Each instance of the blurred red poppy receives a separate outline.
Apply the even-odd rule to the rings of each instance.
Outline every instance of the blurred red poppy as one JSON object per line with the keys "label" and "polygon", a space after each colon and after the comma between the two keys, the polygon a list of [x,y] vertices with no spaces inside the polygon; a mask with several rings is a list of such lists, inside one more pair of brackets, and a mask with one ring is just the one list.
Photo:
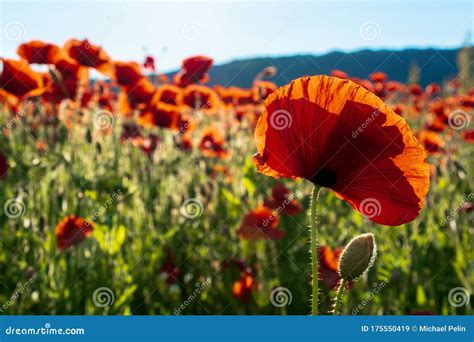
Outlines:
{"label": "blurred red poppy", "polygon": [[122,86],[132,86],[137,83],[140,79],[144,77],[141,72],[140,66],[134,62],[122,62],[118,61],[114,62],[115,78],[118,84]]}
{"label": "blurred red poppy", "polygon": [[298,203],[293,194],[286,188],[284,184],[278,183],[273,187],[272,191],[271,198],[265,200],[264,205],[269,208],[288,215],[296,215],[303,210],[302,206]]}
{"label": "blurred red poppy", "polygon": [[208,78],[207,72],[211,67],[214,60],[210,58],[205,56],[194,56],[185,59],[182,63],[181,71],[174,76],[174,82],[177,86],[182,87],[199,82],[204,83]]}
{"label": "blurred red poppy", "polygon": [[280,240],[285,236],[285,232],[278,228],[279,222],[278,214],[263,205],[261,205],[247,213],[244,217],[240,227],[237,232],[240,239],[247,240],[267,239],[274,240]]}
{"label": "blurred red poppy", "polygon": [[374,82],[385,82],[387,79],[388,78],[386,74],[382,72],[375,72],[369,75],[369,79],[370,79]]}
{"label": "blurred red poppy", "polygon": [[106,53],[100,46],[93,45],[86,39],[82,41],[75,39],[71,39],[66,42],[64,46],[64,50],[67,55],[78,63],[84,66],[94,68],[109,77],[113,76],[113,70],[110,57]]}
{"label": "blurred red poppy", "polygon": [[186,106],[192,109],[197,111],[208,112],[214,112],[218,109],[219,105],[219,99],[217,95],[214,90],[205,86],[197,85],[191,85],[184,88],[182,99],[182,103]]}
{"label": "blurred red poppy", "polygon": [[166,275],[166,283],[169,285],[176,283],[181,272],[179,268],[180,267],[177,267],[174,260],[174,256],[172,251],[169,247],[166,252],[166,258],[163,265],[160,270],[160,271]]}
{"label": "blurred red poppy", "polygon": [[442,152],[445,152],[444,147],[445,143],[443,139],[436,133],[432,131],[426,130],[425,130],[418,133],[418,139],[425,149],[429,154],[434,154]]}
{"label": "blurred red poppy", "polygon": [[335,69],[331,71],[331,76],[337,77],[343,79],[348,79],[349,77],[349,75],[347,73],[337,69]]}
{"label": "blurred red poppy", "polygon": [[84,241],[88,237],[92,234],[94,226],[92,222],[76,216],[72,215],[66,217],[60,222],[57,225],[55,229],[55,233],[57,241],[57,245],[60,250],[65,250]]}
{"label": "blurred red poppy", "polygon": [[240,299],[244,303],[248,303],[251,297],[253,286],[254,288],[254,279],[253,274],[249,271],[243,271],[239,279],[233,284],[232,291],[232,295],[236,298]]}
{"label": "blurred red poppy", "polygon": [[338,286],[341,279],[339,272],[339,259],[343,250],[342,246],[333,250],[328,246],[320,246],[319,251],[319,276],[322,283],[326,285],[328,289],[334,289]]}
{"label": "blurred red poppy", "polygon": [[225,159],[229,157],[229,153],[224,147],[224,138],[222,134],[218,128],[212,126],[204,128],[201,132],[201,139],[199,147],[203,155],[207,157],[218,158]]}
{"label": "blurred red poppy", "polygon": [[20,45],[17,51],[18,55],[27,61],[31,64],[53,64],[57,60],[61,53],[60,49],[57,45],[48,43],[38,40],[33,40],[31,41]]}
{"label": "blurred red poppy", "polygon": [[146,56],[145,60],[143,64],[144,68],[153,71],[155,71],[155,59],[151,56]]}
{"label": "blurred red poppy", "polygon": [[468,130],[464,130],[462,133],[462,138],[466,141],[470,143],[473,143],[474,141],[474,129],[470,129]]}
{"label": "blurred red poppy", "polygon": [[156,92],[153,98],[153,101],[157,101],[165,103],[172,105],[181,105],[182,101],[183,93],[181,88],[171,85],[162,85],[158,87]]}
{"label": "blurred red poppy", "polygon": [[36,72],[31,69],[26,61],[22,60],[18,61],[9,59],[2,58],[3,70],[0,77],[0,87],[11,94],[20,97],[38,96],[44,92],[43,78],[42,74]]}
{"label": "blurred red poppy", "polygon": [[154,126],[172,129],[177,129],[177,123],[180,116],[179,107],[160,102],[152,102],[140,111],[140,116],[138,122],[144,126],[150,127]]}
{"label": "blurred red poppy", "polygon": [[344,199],[354,208],[377,223],[394,226],[409,222],[415,218],[423,207],[423,201],[429,186],[429,172],[423,147],[419,144],[403,118],[397,115],[376,96],[351,81],[325,76],[300,78],[274,92],[266,101],[266,111],[260,116],[255,133],[256,144],[258,153],[253,157],[260,173],[275,177],[304,178],[319,186],[333,189],[338,197]]}
{"label": "blurred red poppy", "polygon": [[8,164],[7,159],[5,155],[1,150],[0,153],[0,179],[4,179],[7,177],[8,173]]}

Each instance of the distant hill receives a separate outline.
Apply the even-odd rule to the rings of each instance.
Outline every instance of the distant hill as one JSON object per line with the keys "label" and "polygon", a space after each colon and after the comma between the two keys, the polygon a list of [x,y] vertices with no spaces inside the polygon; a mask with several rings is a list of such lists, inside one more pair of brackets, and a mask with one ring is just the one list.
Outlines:
{"label": "distant hill", "polygon": [[243,87],[250,87],[256,74],[265,67],[274,66],[278,69],[278,73],[272,81],[280,85],[286,84],[293,79],[306,75],[329,74],[333,68],[345,71],[352,77],[367,78],[369,74],[375,71],[384,71],[391,80],[406,82],[411,67],[415,64],[420,68],[420,83],[423,87],[432,82],[440,83],[456,75],[458,70],[456,62],[458,49],[407,49],[402,51],[386,50],[363,50],[351,53],[333,52],[318,56],[310,55],[299,55],[283,57],[263,58],[256,58],[233,61],[229,63],[214,66],[210,72],[210,84],[233,85]]}

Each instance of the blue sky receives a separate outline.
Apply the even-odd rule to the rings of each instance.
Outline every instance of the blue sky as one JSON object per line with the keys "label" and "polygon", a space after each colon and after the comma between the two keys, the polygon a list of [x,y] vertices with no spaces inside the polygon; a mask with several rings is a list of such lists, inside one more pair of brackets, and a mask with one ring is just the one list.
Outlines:
{"label": "blue sky", "polygon": [[364,48],[445,47],[459,47],[465,39],[466,33],[474,27],[474,6],[472,1],[310,1],[277,2],[263,1],[206,1],[94,1],[12,1],[0,0],[2,39],[0,47],[2,56],[13,57],[19,43],[32,39],[39,39],[61,44],[71,37],[88,39],[95,44],[102,45],[113,59],[142,61],[146,52],[155,56],[159,70],[167,71],[177,68],[183,58],[197,54],[203,54],[213,57],[218,64],[231,60],[255,56],[273,56],[306,53],[320,54],[333,50],[351,51]]}

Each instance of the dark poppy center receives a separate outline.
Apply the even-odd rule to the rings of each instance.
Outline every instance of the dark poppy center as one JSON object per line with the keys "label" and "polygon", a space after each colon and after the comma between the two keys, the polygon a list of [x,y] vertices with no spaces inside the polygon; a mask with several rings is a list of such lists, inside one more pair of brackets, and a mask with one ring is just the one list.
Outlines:
{"label": "dark poppy center", "polygon": [[334,185],[336,183],[337,179],[337,175],[335,171],[325,168],[321,168],[323,169],[318,170],[314,176],[310,179],[310,181],[317,185],[324,187],[330,187]]}

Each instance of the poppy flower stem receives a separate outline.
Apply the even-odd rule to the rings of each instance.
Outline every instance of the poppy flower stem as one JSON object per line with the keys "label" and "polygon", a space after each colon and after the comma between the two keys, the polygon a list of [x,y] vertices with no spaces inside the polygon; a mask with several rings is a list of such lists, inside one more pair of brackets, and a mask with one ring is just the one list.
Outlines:
{"label": "poppy flower stem", "polygon": [[336,298],[334,306],[333,315],[339,315],[340,313],[341,304],[344,291],[347,285],[347,280],[343,279],[342,278],[341,284],[340,284],[338,289]]}
{"label": "poppy flower stem", "polygon": [[318,315],[318,306],[319,300],[318,296],[319,292],[319,285],[318,262],[318,224],[317,209],[317,205],[319,198],[320,188],[319,190],[315,185],[312,192],[311,207],[310,215],[311,249],[312,273],[312,308],[311,315]]}

